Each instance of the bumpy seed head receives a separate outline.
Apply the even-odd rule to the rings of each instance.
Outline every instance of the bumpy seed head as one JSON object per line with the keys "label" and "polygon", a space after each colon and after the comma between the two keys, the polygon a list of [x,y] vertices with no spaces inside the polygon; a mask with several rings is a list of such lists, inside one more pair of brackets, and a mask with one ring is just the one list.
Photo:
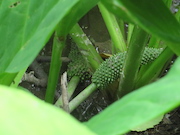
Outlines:
{"label": "bumpy seed head", "polygon": [[70,79],[74,76],[79,76],[82,82],[83,81],[86,79],[90,79],[91,75],[91,72],[90,72],[88,67],[83,57],[76,46],[74,45],[72,45],[71,48],[70,52],[68,57],[72,60],[71,61],[68,65],[67,74],[68,72],[68,78]]}
{"label": "bumpy seed head", "polygon": [[99,88],[103,89],[107,87],[108,85],[112,83],[120,77],[120,69],[117,67],[122,67],[121,65],[123,64],[125,56],[126,53],[119,53],[113,56],[108,59],[105,60],[107,61],[102,62],[102,63],[99,67],[95,72],[92,77],[92,82],[96,84]]}
{"label": "bumpy seed head", "polygon": [[[123,70],[123,66],[126,54],[126,52],[122,52],[124,53],[119,53],[112,56],[108,59],[105,60],[107,61],[102,62],[102,63],[99,67],[95,72],[92,77],[92,82],[96,84],[100,89],[104,89],[105,88],[110,84],[119,78]],[[155,60],[160,54],[162,51],[162,49],[160,49],[150,48],[146,47],[142,57],[141,64],[142,65],[144,65]]]}
{"label": "bumpy seed head", "polygon": [[154,48],[150,48],[146,47],[143,54],[141,62],[141,65],[145,65],[149,63],[150,62],[154,61],[161,53],[163,50],[164,49],[159,48],[161,49]]}

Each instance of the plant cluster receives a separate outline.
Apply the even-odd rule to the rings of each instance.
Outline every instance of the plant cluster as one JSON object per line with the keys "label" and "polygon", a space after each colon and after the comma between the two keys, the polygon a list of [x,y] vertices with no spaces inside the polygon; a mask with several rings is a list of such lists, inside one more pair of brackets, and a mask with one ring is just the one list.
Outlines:
{"label": "plant cluster", "polygon": [[[0,108],[2,113],[0,134],[13,135],[24,135],[24,133],[32,135],[40,135],[59,134],[68,135],[75,134],[96,135],[113,135],[124,134],[144,124],[157,118],[162,118],[164,114],[174,109],[180,105],[180,92],[179,88],[180,74],[180,60],[178,57],[167,75],[155,82],[166,68],[174,55],[180,56],[180,36],[180,11],[171,13],[170,9],[174,10],[173,6],[174,0],[75,0],[54,0],[50,1],[42,0],[0,0],[0,64]],[[93,92],[99,88],[103,89],[118,78],[120,79],[115,93],[110,93],[117,97],[115,102],[110,105],[99,114],[92,117],[89,121],[82,123],[77,120],[60,108],[54,107],[54,97],[61,70],[62,62],[60,58],[64,49],[68,35],[70,35],[73,41],[77,46],[71,52],[69,56],[72,60],[68,66],[69,82],[64,79],[62,84],[64,94],[56,101],[55,105],[59,107],[66,107],[69,114]],[[50,39],[50,37],[53,37],[52,53],[45,99],[45,102],[37,98],[20,87],[19,84],[24,74],[29,66]],[[95,6],[99,8],[113,44],[111,49],[113,56],[104,61],[97,52],[92,43],[78,24],[78,21]],[[71,97],[81,79],[89,77],[86,73],[92,71],[92,83],[71,100]],[[175,9],[179,9],[176,3]],[[128,24],[128,28],[125,28],[125,24]],[[86,63],[82,65],[82,60]],[[108,91],[101,91],[106,93]]]}

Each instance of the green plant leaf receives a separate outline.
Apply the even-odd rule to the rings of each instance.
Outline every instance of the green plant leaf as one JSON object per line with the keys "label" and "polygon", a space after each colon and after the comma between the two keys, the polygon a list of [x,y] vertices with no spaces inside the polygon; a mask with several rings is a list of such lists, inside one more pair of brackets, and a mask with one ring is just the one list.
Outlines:
{"label": "green plant leaf", "polygon": [[14,82],[14,79],[17,75],[17,73],[4,73],[0,74],[0,84],[6,85],[10,86],[13,82],[14,83],[13,80]]}
{"label": "green plant leaf", "polygon": [[98,115],[95,116],[86,123],[85,124],[91,129],[99,135],[114,135],[126,133],[132,129],[137,127],[164,114],[177,107],[180,105],[180,89],[179,91],[180,83],[180,77],[179,79],[180,73],[180,58],[178,58],[174,65],[167,76],[166,76],[160,80],[147,86],[141,88],[125,96],[120,100],[114,103]]}
{"label": "green plant leaf", "polygon": [[178,22],[175,18],[170,12],[170,11],[164,3],[163,1],[159,0],[110,0],[102,0],[103,4],[111,11],[118,16],[130,22],[132,22],[138,25],[146,31],[154,36],[155,36],[166,41],[173,43],[174,44],[169,44],[169,46],[176,54],[180,55],[180,45],[179,47],[180,39],[179,37],[180,33],[180,26]]}
{"label": "green plant leaf", "polygon": [[[70,21],[68,27],[62,28],[67,30],[75,24],[78,20],[83,15],[94,6],[100,0],[95,0],[91,1],[91,3],[86,0],[65,0],[67,1],[61,0],[55,0],[51,1],[41,0],[28,0],[24,1],[20,0],[19,1],[15,0],[3,0],[0,6],[1,13],[0,11],[0,42],[1,46],[0,53],[0,62],[1,64],[0,69],[0,73],[5,72],[17,72],[26,67],[31,63],[48,40],[55,28],[57,24],[65,18],[71,20],[66,20],[67,22]],[[72,13],[73,11],[77,11],[73,14]],[[84,5],[81,4],[84,3]]]}
{"label": "green plant leaf", "polygon": [[72,134],[78,135],[82,134],[87,135],[96,135],[85,126],[73,118],[73,117],[66,113],[62,110],[42,101],[31,94],[22,90],[8,87],[0,85],[0,106],[1,114],[3,117],[0,118],[0,134],[3,135],[25,135],[23,134],[30,135],[74,135]]}

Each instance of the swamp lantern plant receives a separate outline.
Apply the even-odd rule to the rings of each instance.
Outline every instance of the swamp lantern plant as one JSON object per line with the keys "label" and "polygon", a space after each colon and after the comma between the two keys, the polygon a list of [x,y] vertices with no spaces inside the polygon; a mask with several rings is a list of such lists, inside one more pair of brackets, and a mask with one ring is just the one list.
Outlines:
{"label": "swamp lantern plant", "polygon": [[[55,0],[51,1],[37,0],[16,1],[0,0],[0,41],[1,45],[0,54],[0,97],[0,105],[2,112],[0,134],[20,135],[25,133],[34,135],[45,134],[61,134],[68,135],[72,134],[101,135],[114,135],[123,134],[174,109],[180,105],[179,75],[180,71],[179,67],[180,61],[178,58],[170,71],[166,76],[153,83],[149,82],[158,77],[163,69],[175,53],[179,57],[180,51],[180,38],[179,11],[173,15],[170,11],[172,0],[140,0],[136,1],[132,0],[91,0]],[[68,32],[72,37],[73,41],[75,42],[85,61],[95,76],[101,63],[106,67],[106,63],[117,56],[118,54],[127,52],[122,65],[118,62],[117,67],[117,77],[122,69],[117,95],[118,99],[99,114],[92,117],[89,121],[82,123],[77,120],[62,110],[42,101],[30,94],[20,89],[18,85],[25,71],[51,37],[53,36],[52,56],[51,61],[45,101],[51,103],[54,101],[54,95],[59,77],[62,61],[59,59],[66,44],[65,43]],[[112,49],[113,56],[104,62],[86,37],[73,37],[72,32],[78,33],[82,34],[82,30],[78,27],[77,23],[81,17],[91,10],[94,6],[98,6],[102,15],[113,43]],[[98,85],[91,85],[89,86],[68,103],[69,110],[74,109],[94,91],[99,87],[106,85],[98,81]],[[145,66],[141,66],[144,51],[147,47],[156,48],[153,53],[163,47],[163,51],[154,62]],[[124,37],[124,23],[128,23],[128,33]],[[14,88],[9,86],[15,82]],[[37,128],[40,124],[41,128]],[[21,125],[21,130],[18,129]],[[52,126],[49,126],[50,122]]]}

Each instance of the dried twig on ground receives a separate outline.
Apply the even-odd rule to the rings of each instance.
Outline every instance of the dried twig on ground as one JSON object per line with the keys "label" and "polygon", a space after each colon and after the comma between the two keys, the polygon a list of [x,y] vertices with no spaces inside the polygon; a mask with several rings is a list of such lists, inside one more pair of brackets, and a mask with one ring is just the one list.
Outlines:
{"label": "dried twig on ground", "polygon": [[63,75],[61,77],[61,83],[62,95],[63,109],[67,112],[69,113],[69,102],[67,88],[67,72],[63,73]]}

